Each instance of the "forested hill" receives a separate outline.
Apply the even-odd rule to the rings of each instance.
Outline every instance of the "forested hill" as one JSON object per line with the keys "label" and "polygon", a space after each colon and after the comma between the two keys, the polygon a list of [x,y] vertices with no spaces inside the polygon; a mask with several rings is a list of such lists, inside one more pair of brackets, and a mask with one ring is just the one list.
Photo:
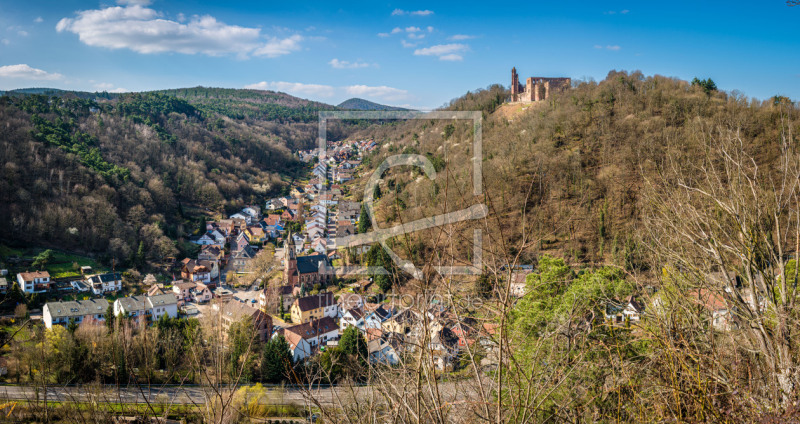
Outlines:
{"label": "forested hill", "polygon": [[[306,147],[314,142],[316,125],[305,122],[310,109],[322,106],[285,95],[274,95],[278,115],[262,114],[260,118],[232,119],[224,110],[235,110],[248,101],[197,100],[198,94],[183,96],[176,89],[172,95],[152,93],[114,95],[107,99],[66,92],[59,96],[32,94],[0,97],[0,231],[0,242],[46,246],[103,253],[124,262],[141,252],[153,260],[176,255],[186,237],[200,226],[204,217],[225,213],[285,189],[291,179],[302,171],[302,165],[291,155],[293,150]],[[221,90],[234,98],[237,90]],[[252,100],[253,91],[242,98]],[[219,93],[212,88],[206,93]]]}
{"label": "forested hill", "polygon": [[350,110],[364,110],[368,111],[377,110],[400,111],[405,111],[410,110],[405,108],[391,106],[380,104],[363,99],[359,98],[351,98],[339,104],[337,107],[341,109]]}
{"label": "forested hill", "polygon": [[176,97],[186,100],[202,110],[221,114],[234,119],[245,119],[272,120],[284,122],[309,122],[318,120],[318,112],[322,110],[336,110],[334,106],[295,97],[285,93],[259,90],[196,87],[155,91],[158,93]]}
{"label": "forested hill", "polygon": [[[660,76],[645,76],[638,72],[611,72],[604,81],[582,83],[545,101],[524,105],[502,104],[509,92],[500,85],[472,92],[450,102],[447,109],[484,111],[482,165],[484,196],[471,198],[471,190],[461,186],[470,170],[472,127],[467,121],[423,120],[366,128],[359,136],[392,141],[384,144],[366,162],[378,167],[384,157],[399,153],[426,154],[440,173],[436,184],[407,171],[390,171],[384,176],[377,208],[381,228],[441,213],[444,204],[465,207],[482,201],[489,205],[493,218],[488,221],[490,237],[484,235],[484,250],[492,239],[499,255],[514,255],[524,249],[521,259],[532,264],[544,252],[578,263],[614,263],[629,269],[659,269],[657,264],[647,264],[642,257],[646,251],[642,244],[646,231],[641,222],[645,181],[658,181],[668,154],[703,157],[704,142],[719,136],[719,131],[739,131],[747,148],[762,162],[763,169],[776,169],[775,149],[787,124],[800,125],[798,106],[782,96],[760,101],[717,90],[711,81],[697,80],[693,83]],[[419,257],[436,252],[430,244],[436,237],[418,237],[419,245],[431,249]],[[519,249],[524,230],[529,245]]]}

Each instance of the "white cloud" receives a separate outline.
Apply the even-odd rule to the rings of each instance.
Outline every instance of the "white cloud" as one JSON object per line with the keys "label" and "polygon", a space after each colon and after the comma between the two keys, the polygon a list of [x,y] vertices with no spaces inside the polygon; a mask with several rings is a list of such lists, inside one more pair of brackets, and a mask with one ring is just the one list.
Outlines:
{"label": "white cloud", "polygon": [[328,85],[297,83],[278,81],[267,82],[266,80],[255,84],[246,85],[244,88],[249,89],[282,91],[297,96],[307,98],[323,98],[328,99],[334,97],[340,98],[349,97],[359,97],[368,98],[379,101],[394,102],[413,99],[407,90],[384,86],[353,85],[336,87]]}
{"label": "white cloud", "polygon": [[451,44],[443,44],[415,50],[413,55],[422,56],[437,56],[440,60],[447,61],[459,61],[464,58],[459,53],[469,50],[469,46],[465,44],[453,43]]}
{"label": "white cloud", "polygon": [[313,84],[295,83],[280,81],[269,82],[264,81],[254,84],[247,85],[243,88],[249,89],[278,91],[285,92],[293,95],[309,97],[332,97],[335,93],[335,88],[327,85]]}
{"label": "white cloud", "polygon": [[291,52],[300,50],[301,48],[300,44],[303,39],[303,37],[299,35],[293,35],[285,39],[272,38],[264,45],[252,52],[255,56],[264,56],[272,58],[291,53]]}
{"label": "white cloud", "polygon": [[604,14],[609,15],[614,15],[618,13],[623,14],[628,14],[630,11],[626,9],[625,9],[618,12],[616,11],[609,11],[603,12]]}
{"label": "white cloud", "polygon": [[475,38],[475,36],[463,34],[456,34],[449,37],[448,36],[448,40],[457,41],[459,41],[471,39]]}
{"label": "white cloud", "polygon": [[618,45],[608,45],[604,46],[597,44],[593,46],[596,49],[605,49],[613,51],[617,51],[621,50],[621,47]]}
{"label": "white cloud", "polygon": [[36,18],[32,21],[35,23],[39,23],[43,22],[43,18],[40,16]]}
{"label": "white cloud", "polygon": [[349,95],[359,97],[367,97],[378,98],[387,101],[397,101],[409,98],[409,94],[407,90],[404,90],[386,86],[351,85],[351,86],[344,87],[344,91]]}
{"label": "white cloud", "polygon": [[[410,39],[421,39],[425,37],[425,34],[422,34],[423,30],[422,28],[414,26],[410,26],[405,28],[397,27],[393,28],[390,33],[379,33],[378,36],[383,37],[387,37],[391,34],[406,33]],[[429,26],[426,28],[428,32],[433,32],[434,28],[431,26]]]}
{"label": "white cloud", "polygon": [[[94,88],[98,91],[105,91],[111,93],[122,93],[131,91],[121,87],[114,87],[114,84],[103,82],[94,84]],[[90,82],[94,82],[91,79]]]}
{"label": "white cloud", "polygon": [[34,80],[57,80],[63,77],[61,74],[55,73],[50,73],[40,69],[30,67],[26,64],[19,64],[15,65],[9,65],[0,67],[0,78],[8,78]]}
{"label": "white cloud", "polygon": [[464,57],[458,54],[448,54],[446,55],[440,56],[439,59],[443,61],[462,61]]}
{"label": "white cloud", "polygon": [[341,60],[335,58],[328,62],[333,68],[340,69],[351,69],[366,68],[371,66],[369,63],[356,61],[352,62]]}
{"label": "white cloud", "polygon": [[26,31],[21,30],[17,32],[17,34],[24,37],[24,36],[28,36],[30,34]]}
{"label": "white cloud", "polygon": [[119,5],[130,5],[147,6],[151,4],[153,2],[150,0],[118,0],[115,2]]}
{"label": "white cloud", "polygon": [[250,54],[271,57],[276,57],[298,50],[303,37],[296,35],[284,39],[270,38],[266,43],[262,42],[260,29],[225,24],[208,15],[191,17],[186,23],[163,18],[162,13],[142,5],[147,3],[140,0],[125,0],[125,7],[109,7],[102,9],[78,11],[75,18],[62,18],[55,27],[58,32],[71,32],[78,35],[80,40],[87,45],[115,49],[127,49],[144,54],[174,52],[186,54],[204,54],[212,56],[235,54],[244,57]]}
{"label": "white cloud", "polygon": [[430,10],[424,10],[408,11],[400,9],[396,9],[390,14],[393,16],[401,16],[405,15],[420,16],[428,16],[434,14],[434,12]]}
{"label": "white cloud", "polygon": [[417,46],[419,44],[417,43],[413,43],[409,42],[404,39],[402,40],[401,41],[401,45],[405,48],[412,48]]}
{"label": "white cloud", "polygon": [[10,40],[3,38],[4,39],[0,39],[0,43],[2,43],[4,45],[8,45],[10,44]]}

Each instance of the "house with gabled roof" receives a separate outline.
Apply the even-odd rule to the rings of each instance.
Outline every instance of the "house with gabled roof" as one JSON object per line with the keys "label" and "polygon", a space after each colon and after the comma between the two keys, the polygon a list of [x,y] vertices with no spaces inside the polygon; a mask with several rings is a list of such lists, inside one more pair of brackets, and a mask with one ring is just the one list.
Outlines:
{"label": "house with gabled roof", "polygon": [[105,322],[105,314],[109,306],[109,302],[105,299],[100,299],[94,299],[71,301],[47,302],[43,308],[42,317],[45,326],[49,329],[56,325],[66,325],[72,320],[78,324],[86,322]]}
{"label": "house with gabled roof", "polygon": [[107,273],[103,274],[98,274],[87,276],[86,281],[87,284],[95,295],[101,295],[105,293],[118,291],[122,289],[122,278],[120,273]]}
{"label": "house with gabled roof", "polygon": [[328,317],[323,318],[279,330],[276,334],[282,334],[289,344],[295,361],[301,360],[310,356],[329,341],[338,339],[339,328],[333,318]]}
{"label": "house with gabled roof", "polygon": [[253,326],[254,331],[257,333],[261,341],[267,340],[271,337],[272,327],[272,318],[264,312],[245,303],[232,300],[225,303],[219,308],[221,321],[224,332],[227,335],[230,328],[233,324],[247,319]]}
{"label": "house with gabled roof", "polygon": [[141,323],[142,320],[157,321],[161,316],[166,315],[172,318],[177,317],[178,310],[177,299],[173,293],[169,292],[164,294],[151,296],[133,296],[120,298],[114,301],[113,307],[114,313],[117,316],[126,314],[136,321]]}
{"label": "house with gabled roof", "polygon": [[36,271],[34,272],[23,272],[17,274],[17,280],[20,288],[26,293],[41,293],[49,290],[51,282],[49,272],[45,271]]}
{"label": "house with gabled roof", "polygon": [[338,306],[334,299],[333,293],[329,292],[324,292],[316,295],[312,295],[299,298],[294,301],[290,309],[292,321],[296,323],[304,323],[315,319],[319,319],[323,317],[329,317],[334,318],[338,316]]}

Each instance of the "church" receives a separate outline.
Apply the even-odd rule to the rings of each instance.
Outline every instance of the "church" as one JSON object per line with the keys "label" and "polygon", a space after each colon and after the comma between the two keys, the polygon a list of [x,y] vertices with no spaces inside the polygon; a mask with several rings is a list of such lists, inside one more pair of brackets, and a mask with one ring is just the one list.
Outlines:
{"label": "church", "polygon": [[323,286],[331,282],[334,273],[326,255],[322,254],[309,255],[305,256],[297,256],[293,239],[290,232],[287,237],[284,246],[284,283],[291,286],[303,286],[307,288],[319,283]]}

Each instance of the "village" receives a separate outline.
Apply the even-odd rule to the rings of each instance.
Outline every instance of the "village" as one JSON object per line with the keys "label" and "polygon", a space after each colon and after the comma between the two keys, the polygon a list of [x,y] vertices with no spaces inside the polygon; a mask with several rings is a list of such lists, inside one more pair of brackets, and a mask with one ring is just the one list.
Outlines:
{"label": "village", "polygon": [[[367,341],[370,362],[397,365],[404,353],[426,344],[440,371],[452,370],[460,352],[477,342],[487,353],[492,351],[495,325],[468,318],[459,319],[443,305],[424,305],[415,309],[394,304],[379,294],[369,276],[349,280],[344,285],[333,269],[341,260],[342,251],[336,247],[336,238],[355,234],[362,209],[361,203],[350,199],[348,183],[357,176],[364,156],[379,146],[374,140],[329,142],[325,153],[318,149],[297,152],[301,160],[313,166],[309,179],[292,186],[288,196],[268,199],[263,206],[250,205],[224,219],[206,222],[205,232],[192,238],[191,242],[201,247],[197,256],[175,262],[180,271],[169,283],[158,283],[151,274],[144,278],[145,293],[122,297],[117,295],[124,286],[120,272],[93,273],[92,267],[80,267],[84,278],[58,284],[82,295],[73,300],[49,301],[43,306],[41,318],[46,328],[61,325],[98,325],[114,316],[123,316],[144,326],[163,318],[196,318],[215,316],[224,329],[247,318],[263,341],[281,334],[286,339],[295,362],[302,361],[335,346],[346,328],[355,327]],[[59,290],[47,271],[18,272],[16,280],[21,290],[28,295]],[[258,278],[252,279],[256,262],[271,264]],[[243,287],[232,283],[248,275],[254,284]]]}
{"label": "village", "polygon": [[[370,362],[397,365],[404,353],[426,345],[437,369],[445,371],[456,369],[459,354],[477,343],[483,354],[481,366],[495,366],[496,326],[489,320],[481,322],[469,317],[458,317],[442,304],[401,305],[389,301],[376,289],[368,276],[343,282],[335,270],[344,252],[336,247],[336,238],[356,234],[362,211],[361,203],[351,200],[349,182],[358,176],[364,156],[380,145],[373,140],[329,142],[325,153],[318,149],[297,152],[301,160],[313,166],[309,179],[293,185],[288,196],[267,199],[264,206],[250,205],[224,219],[206,222],[205,232],[192,238],[191,242],[201,247],[196,256],[175,263],[180,272],[168,283],[160,283],[150,274],[144,280],[146,291],[139,295],[121,297],[117,295],[123,287],[123,278],[119,272],[93,273],[91,267],[81,267],[82,279],[55,284],[47,271],[19,272],[15,280],[25,294],[46,293],[52,290],[68,289],[85,295],[73,300],[49,301],[44,305],[41,316],[45,327],[100,324],[113,315],[126,317],[140,324],[152,323],[164,316],[171,318],[197,318],[214,316],[226,331],[234,322],[249,319],[263,342],[280,334],[286,339],[295,362],[302,361],[335,346],[346,328],[355,327],[366,338]],[[645,308],[642,302],[632,297],[607,304],[605,319],[608,323],[629,326],[642,318]],[[728,311],[718,297],[698,292],[693,296],[713,314],[713,326],[722,330],[730,328]],[[513,270],[509,284],[510,296],[518,300],[526,295],[526,278],[534,269],[524,264]],[[244,276],[250,276],[251,285],[232,284]],[[0,278],[0,290],[7,291],[8,283],[5,275]],[[256,262],[269,264],[269,268],[256,270]]]}

